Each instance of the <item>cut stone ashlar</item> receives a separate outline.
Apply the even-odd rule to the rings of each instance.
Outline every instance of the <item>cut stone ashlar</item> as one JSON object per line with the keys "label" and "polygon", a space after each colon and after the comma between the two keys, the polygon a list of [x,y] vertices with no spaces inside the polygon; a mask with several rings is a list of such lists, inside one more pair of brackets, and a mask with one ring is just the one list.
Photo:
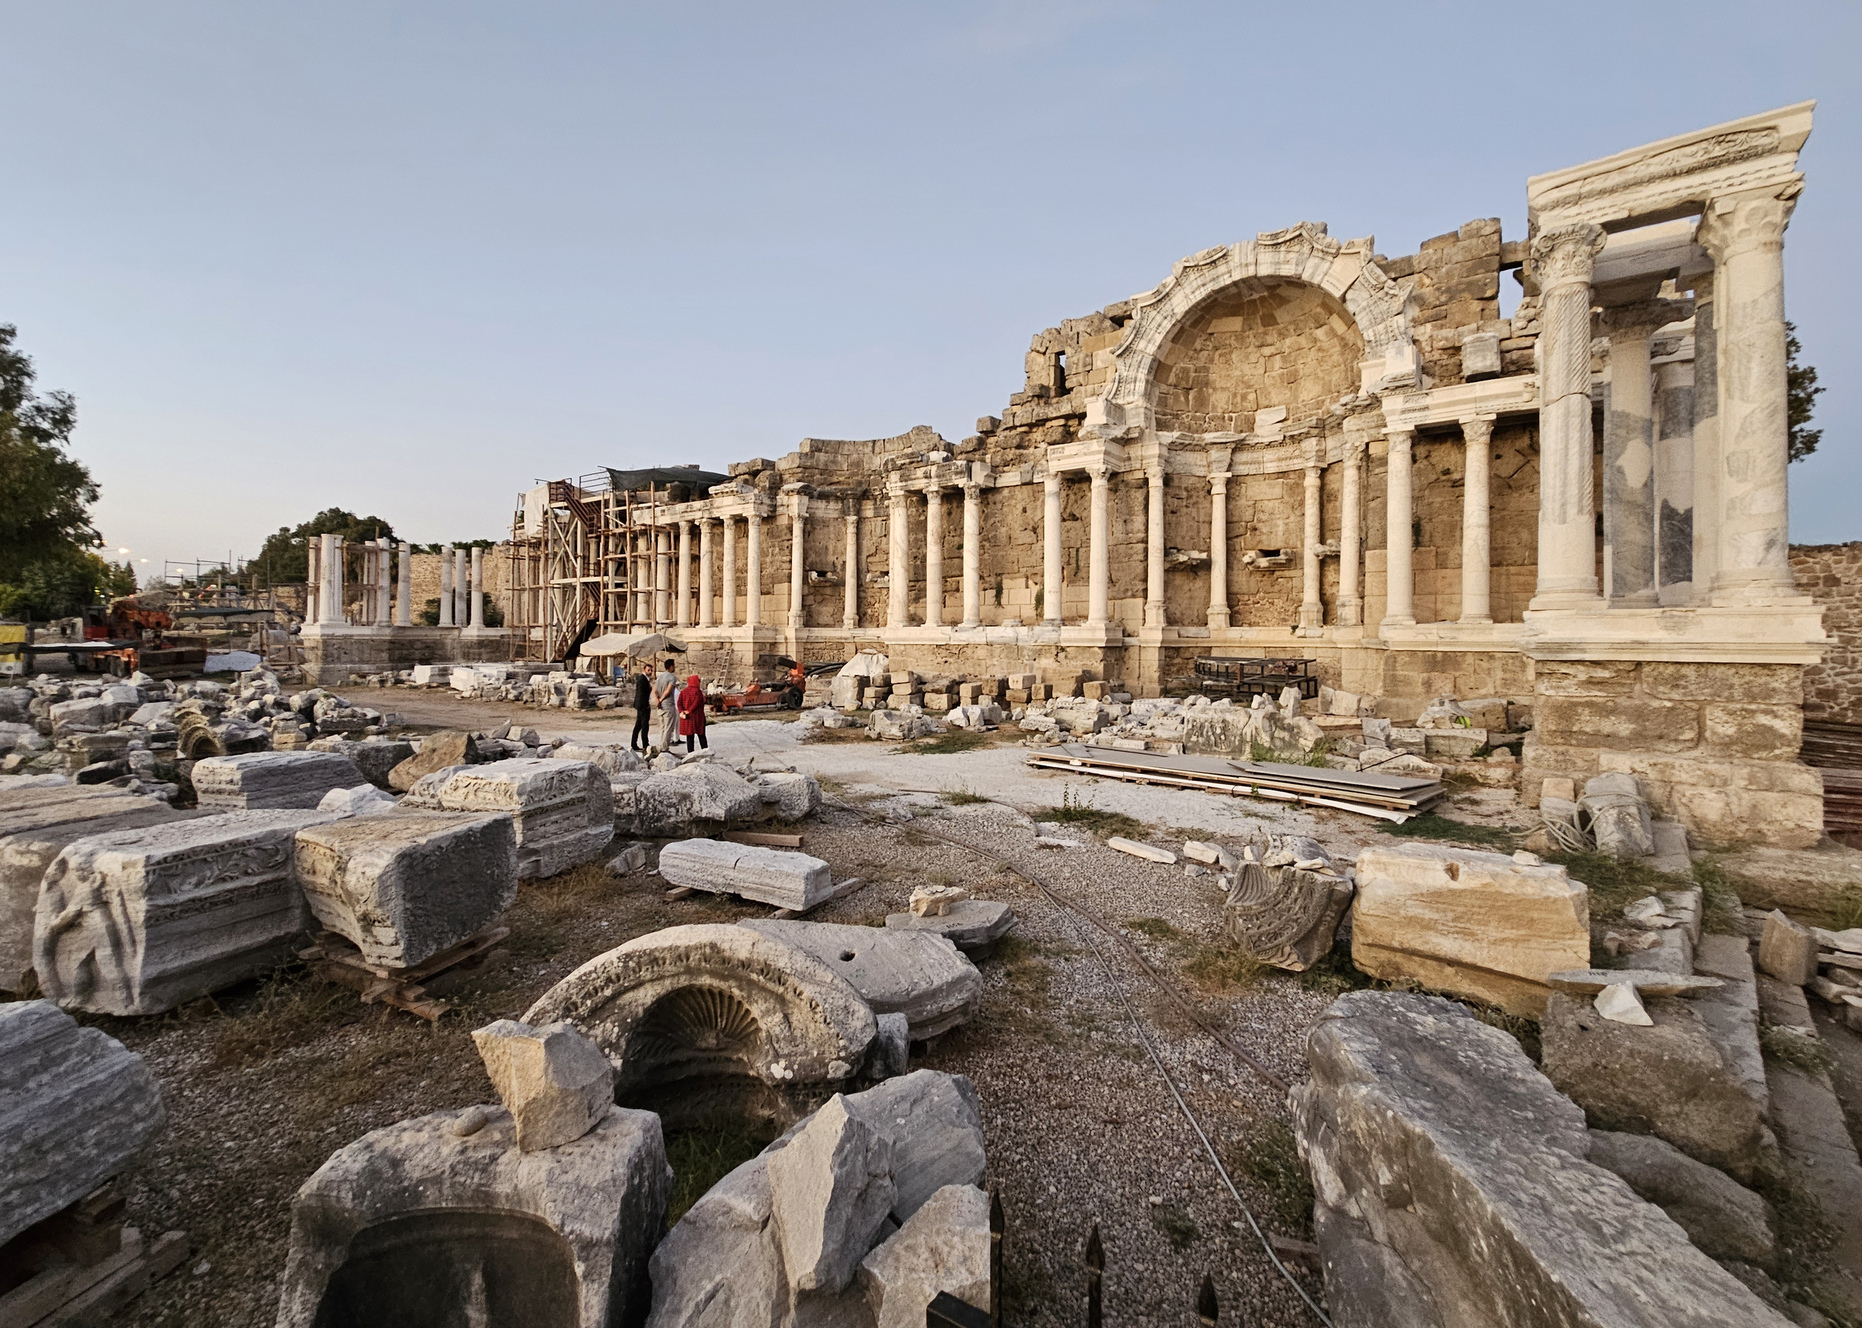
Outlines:
{"label": "cut stone ashlar", "polygon": [[973,1014],[982,992],[981,972],[947,939],[932,932],[799,921],[750,919],[737,925],[805,949],[848,980],[877,1014],[900,1013],[907,1016],[910,1039],[920,1041],[934,1037],[967,1020]]}
{"label": "cut stone ashlar", "polygon": [[587,962],[545,993],[522,1017],[532,1026],[568,1021],[594,1040],[617,1066],[616,1102],[660,1112],[672,1128],[715,1123],[766,1123],[782,1129],[834,1091],[858,1087],[877,1036],[876,1016],[853,984],[805,949],[728,923],[672,927],[628,942]]}
{"label": "cut stone ashlar", "polygon": [[226,813],[133,830],[114,831],[71,842],[47,868],[35,911],[34,966],[44,993],[64,1008],[119,1015],[156,1014],[287,962],[307,920],[304,899],[293,873],[294,838],[299,830],[331,821],[328,814],[300,810]]}
{"label": "cut stone ashlar", "polygon": [[403,804],[457,812],[506,812],[513,818],[519,879],[549,877],[597,857],[614,837],[614,798],[607,774],[591,763],[543,758],[515,758],[459,768],[433,786],[421,785]]}
{"label": "cut stone ashlar", "polygon": [[814,907],[831,895],[833,886],[829,864],[808,854],[710,839],[689,839],[666,845],[659,854],[658,873],[672,885],[718,893],[731,894],[800,912]]}
{"label": "cut stone ashlar", "polygon": [[518,1147],[525,1152],[560,1146],[582,1137],[597,1125],[613,1106],[614,1068],[599,1048],[570,1024],[560,1023],[539,1028],[504,1018],[474,1031],[473,1038],[492,1084],[514,1119]]}
{"label": "cut stone ashlar", "polygon": [[387,815],[345,819],[299,831],[294,847],[295,873],[311,912],[321,926],[353,942],[368,965],[408,969],[480,932],[514,902],[518,893],[517,855],[512,818],[504,813],[401,812]]}
{"label": "cut stone ashlar", "polygon": [[165,1112],[157,1084],[142,1058],[97,1028],[82,1027],[48,1000],[0,1003],[0,1136],[0,1247],[34,1224],[65,1209],[126,1168],[142,1147],[164,1128]]}
{"label": "cut stone ashlar", "polygon": [[190,776],[201,808],[212,811],[287,809],[315,809],[331,789],[352,788],[367,781],[355,762],[338,753],[306,750],[255,752],[204,759],[195,763]]}
{"label": "cut stone ashlar", "polygon": [[997,901],[966,899],[950,905],[943,914],[922,916],[912,912],[888,914],[884,922],[887,928],[927,932],[945,937],[968,955],[986,955],[994,945],[1015,924],[1016,916],[1008,904]]}

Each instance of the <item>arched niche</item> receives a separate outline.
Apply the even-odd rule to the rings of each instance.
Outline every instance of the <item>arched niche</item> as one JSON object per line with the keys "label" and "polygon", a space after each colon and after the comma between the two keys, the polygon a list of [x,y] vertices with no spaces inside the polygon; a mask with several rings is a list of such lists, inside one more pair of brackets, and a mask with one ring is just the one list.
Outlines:
{"label": "arched niche", "polygon": [[451,1328],[465,1324],[496,1328],[581,1328],[580,1285],[572,1249],[548,1223],[523,1212],[441,1209],[400,1213],[358,1230],[326,1285],[313,1328]]}

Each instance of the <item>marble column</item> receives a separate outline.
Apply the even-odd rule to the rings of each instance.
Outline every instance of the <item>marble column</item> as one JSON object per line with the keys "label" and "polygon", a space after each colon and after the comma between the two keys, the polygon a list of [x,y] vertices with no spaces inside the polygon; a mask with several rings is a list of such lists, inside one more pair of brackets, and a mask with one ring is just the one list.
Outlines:
{"label": "marble column", "polygon": [[909,576],[909,542],[907,492],[902,488],[889,488],[888,542],[889,548],[888,627],[905,627],[908,622]]}
{"label": "marble column", "polygon": [[1650,338],[1657,327],[1670,320],[1654,307],[1640,305],[1605,309],[1602,323],[1609,337],[1609,377],[1603,457],[1603,514],[1608,596],[1613,603],[1629,607],[1651,607],[1657,602],[1655,568],[1653,372],[1650,363]]}
{"label": "marble column", "polygon": [[807,501],[803,494],[794,494],[790,520],[791,532],[791,547],[788,616],[788,627],[797,632],[805,627],[805,518]]}
{"label": "marble column", "polygon": [[452,547],[443,547],[440,555],[439,626],[450,627],[458,625],[455,621],[455,597],[453,587],[455,561]]}
{"label": "marble column", "polygon": [[1537,592],[1530,605],[1535,609],[1601,608],[1596,572],[1595,497],[1590,387],[1591,281],[1595,258],[1605,242],[1604,231],[1592,223],[1582,223],[1543,232],[1532,240],[1531,255],[1542,292],[1540,340],[1540,489]]}
{"label": "marble column", "polygon": [[698,520],[700,549],[699,554],[699,566],[698,609],[697,624],[701,629],[714,627],[714,606],[715,566],[713,530],[715,518],[703,517]]}
{"label": "marble column", "polygon": [[963,578],[962,582],[963,614],[960,629],[973,629],[980,626],[981,486],[973,481],[963,484]]}
{"label": "marble column", "polygon": [[859,627],[861,567],[859,527],[860,521],[858,500],[847,500],[844,509],[845,535],[843,598],[843,627],[849,631]]}
{"label": "marble column", "polygon": [[323,621],[332,626],[346,623],[344,562],[345,542],[339,535],[327,535],[323,563],[324,578]]}
{"label": "marble column", "polygon": [[1788,423],[1783,241],[1796,198],[1756,191],[1710,202],[1698,229],[1697,241],[1714,257],[1719,355],[1720,538],[1711,598],[1715,604],[1763,604],[1794,593],[1788,545]]}
{"label": "marble column", "polygon": [[692,569],[691,522],[682,518],[677,522],[678,542],[676,597],[674,620],[677,627],[689,627],[692,621],[691,602],[692,595],[691,578]]}
{"label": "marble column", "polygon": [[738,572],[737,567],[737,519],[733,514],[722,517],[723,527],[722,552],[723,571],[722,592],[722,621],[720,625],[727,628],[740,626],[737,601]]}
{"label": "marble column", "polygon": [[1147,469],[1147,504],[1146,597],[1143,622],[1146,628],[1163,628],[1166,624],[1164,498],[1165,473],[1161,465]]}
{"label": "marble column", "polygon": [[455,623],[461,627],[468,625],[469,605],[469,557],[467,549],[460,547],[455,552],[454,587],[455,604],[454,613]]}
{"label": "marble column", "polygon": [[1694,449],[1693,430],[1695,364],[1675,359],[1657,366],[1655,391],[1658,419],[1655,455],[1656,551],[1658,599],[1665,606],[1687,604],[1693,596],[1692,555],[1694,500]]}
{"label": "marble column", "polygon": [[1210,594],[1207,618],[1209,628],[1214,631],[1230,627],[1230,612],[1228,602],[1228,549],[1227,516],[1229,474],[1223,473],[1209,475],[1211,494],[1210,564]]}
{"label": "marble column", "polygon": [[1386,510],[1386,603],[1383,624],[1399,626],[1415,624],[1413,593],[1413,430],[1390,430],[1388,439]]}
{"label": "marble column", "polygon": [[941,487],[934,483],[925,490],[926,508],[925,581],[925,625],[929,627],[941,627],[943,594],[943,511]]}
{"label": "marble column", "polygon": [[1712,270],[1698,274],[1694,280],[1695,320],[1695,348],[1693,402],[1693,499],[1691,556],[1692,603],[1708,603],[1719,561],[1719,532],[1720,528],[1719,367],[1715,281]]}
{"label": "marble column", "polygon": [[1049,473],[1044,480],[1043,558],[1042,620],[1045,625],[1060,626],[1063,621],[1062,610],[1061,477],[1059,473]]}
{"label": "marble column", "polygon": [[325,545],[325,536],[314,536],[306,538],[307,567],[305,625],[321,623],[322,581],[322,556]]}
{"label": "marble column", "polygon": [[376,621],[378,625],[387,626],[392,625],[394,613],[393,586],[393,542],[384,537],[377,540],[377,606]]}
{"label": "marble column", "polygon": [[483,548],[475,546],[471,552],[470,626],[474,629],[484,629]]}
{"label": "marble column", "polygon": [[670,624],[672,616],[672,531],[656,525],[651,532],[654,549],[654,588],[653,621],[656,626]]}
{"label": "marble column", "polygon": [[1302,552],[1302,600],[1299,612],[1299,624],[1302,629],[1317,629],[1323,626],[1323,606],[1321,594],[1322,494],[1322,468],[1310,454],[1304,472],[1303,545]]}
{"label": "marble column", "polygon": [[395,625],[403,627],[411,626],[411,546],[406,542],[401,542],[398,548],[398,582],[396,592]]}
{"label": "marble column", "polygon": [[1337,622],[1344,626],[1361,626],[1363,614],[1361,586],[1363,502],[1363,481],[1366,444],[1362,439],[1348,438],[1345,444],[1341,491],[1339,598],[1337,608]]}
{"label": "marble column", "polygon": [[744,625],[753,628],[761,624],[763,585],[761,552],[763,515],[754,509],[746,516],[747,534]]}
{"label": "marble column", "polygon": [[1089,605],[1087,621],[1088,626],[1105,626],[1109,619],[1109,470],[1103,465],[1088,467],[1091,486],[1089,569]]}
{"label": "marble column", "polygon": [[1460,421],[1464,444],[1464,492],[1462,522],[1462,574],[1460,623],[1471,625],[1491,624],[1491,436],[1494,416],[1471,416]]}

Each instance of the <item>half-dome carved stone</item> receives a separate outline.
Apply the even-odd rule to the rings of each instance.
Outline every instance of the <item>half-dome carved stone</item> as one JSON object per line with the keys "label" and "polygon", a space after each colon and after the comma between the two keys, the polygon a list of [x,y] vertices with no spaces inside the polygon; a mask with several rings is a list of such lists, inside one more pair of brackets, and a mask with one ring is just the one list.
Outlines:
{"label": "half-dome carved stone", "polygon": [[1291,971],[1304,971],[1331,949],[1338,924],[1354,892],[1350,883],[1340,877],[1293,867],[1267,867],[1257,863],[1242,863],[1226,899],[1223,930],[1227,939],[1262,962]]}

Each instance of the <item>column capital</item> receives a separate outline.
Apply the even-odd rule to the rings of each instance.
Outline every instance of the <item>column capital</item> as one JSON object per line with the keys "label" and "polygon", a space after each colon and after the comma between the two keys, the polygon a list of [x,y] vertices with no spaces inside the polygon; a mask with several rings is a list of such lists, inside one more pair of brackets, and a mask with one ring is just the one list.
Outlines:
{"label": "column capital", "polygon": [[964,482],[961,486],[966,502],[976,501],[985,485],[975,479],[971,479]]}
{"label": "column capital", "polygon": [[1112,469],[1102,460],[1096,460],[1083,467],[1091,482],[1096,485],[1102,485],[1107,483]]}
{"label": "column capital", "polygon": [[1784,192],[1761,190],[1714,199],[1707,204],[1696,232],[1696,242],[1720,263],[1743,252],[1782,247],[1784,232],[1791,218],[1801,185],[1794,185]]}
{"label": "column capital", "polygon": [[1532,237],[1530,249],[1533,268],[1542,292],[1561,285],[1590,283],[1596,257],[1606,243],[1606,232],[1594,223],[1584,222],[1555,228]]}
{"label": "column capital", "polygon": [[1212,496],[1225,496],[1231,476],[1225,472],[1208,476]]}
{"label": "column capital", "polygon": [[1459,422],[1465,442],[1472,443],[1477,440],[1484,443],[1490,438],[1498,416],[1491,414],[1478,414],[1463,417]]}
{"label": "column capital", "polygon": [[1145,467],[1145,473],[1148,484],[1160,486],[1164,484],[1166,472],[1161,462]]}
{"label": "column capital", "polygon": [[1055,493],[1060,490],[1064,476],[1062,472],[1050,471],[1043,478],[1044,490],[1049,493]]}

